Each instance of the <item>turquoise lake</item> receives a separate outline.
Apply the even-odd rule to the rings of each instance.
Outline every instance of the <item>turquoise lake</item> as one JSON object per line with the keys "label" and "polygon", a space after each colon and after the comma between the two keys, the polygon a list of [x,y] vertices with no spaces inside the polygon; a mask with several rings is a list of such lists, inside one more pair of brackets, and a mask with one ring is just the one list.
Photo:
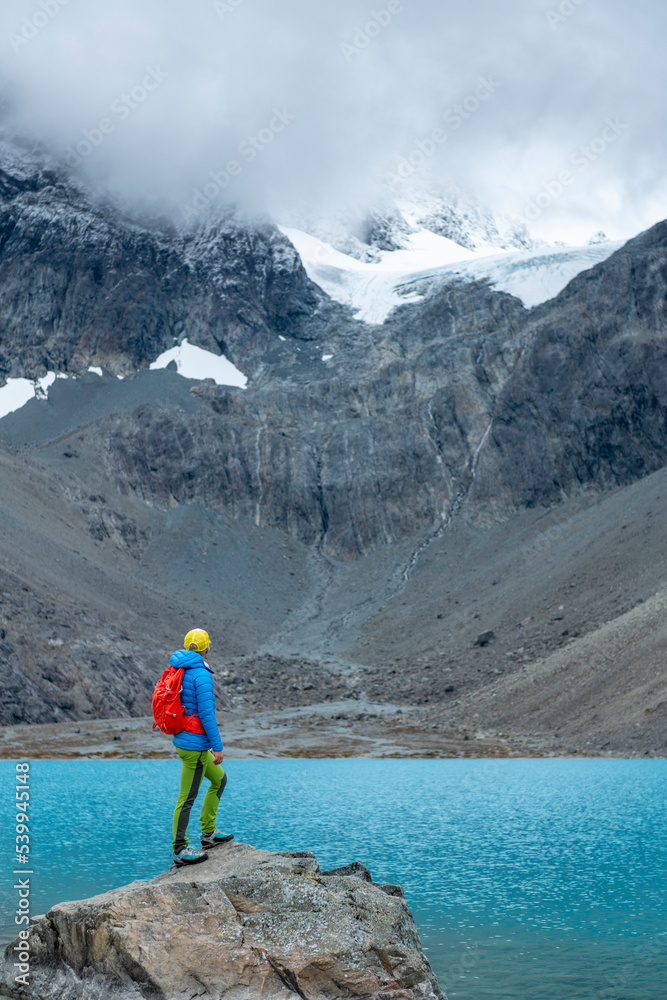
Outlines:
{"label": "turquoise lake", "polygon": [[[402,884],[429,959],[449,1000],[667,1000],[667,762],[660,760],[307,760],[227,761],[228,781],[217,825],[245,842],[271,850],[312,849],[324,870],[358,859],[368,866],[375,880]],[[179,776],[178,761],[83,761],[31,761],[31,913],[41,913],[60,900],[82,898],[137,879],[149,879],[170,866],[170,829]],[[14,937],[14,762],[0,761],[3,875],[0,889],[3,944]],[[190,825],[191,842],[199,834],[197,823]],[[201,795],[191,816],[197,819]]]}

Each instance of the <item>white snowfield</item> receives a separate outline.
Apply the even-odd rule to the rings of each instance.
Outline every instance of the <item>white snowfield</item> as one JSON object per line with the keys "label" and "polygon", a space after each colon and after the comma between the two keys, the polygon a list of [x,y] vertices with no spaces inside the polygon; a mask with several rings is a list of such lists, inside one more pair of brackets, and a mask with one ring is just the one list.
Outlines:
{"label": "white snowfield", "polygon": [[186,378],[196,380],[213,379],[217,384],[245,388],[247,384],[247,377],[228,360],[224,355],[217,355],[189,343],[185,338],[182,343],[162,353],[148,368],[153,370],[166,368],[170,362],[175,361],[179,374]]}
{"label": "white snowfield", "polygon": [[33,381],[24,378],[8,379],[5,385],[0,390],[0,418],[19,409],[34,397],[43,400],[47,398],[48,388],[55,382],[56,377],[61,378],[67,377],[49,371],[43,378]]}
{"label": "white snowfield", "polygon": [[281,226],[281,230],[298,251],[309,277],[333,299],[354,308],[356,318],[371,324],[381,324],[397,305],[418,301],[423,296],[428,280],[449,276],[472,280],[488,278],[496,289],[516,296],[529,308],[553,298],[578,274],[605,259],[623,245],[624,241],[607,241],[591,245],[565,247],[555,246],[534,251],[499,251],[490,244],[473,251],[424,228],[406,238],[407,248],[394,251],[380,251],[376,262],[364,262],[338,251],[328,244],[300,230]]}
{"label": "white snowfield", "polygon": [[[196,380],[213,379],[217,384],[245,388],[248,378],[223,356],[219,356],[190,344],[186,338],[181,344],[164,352],[148,367],[153,370],[166,368],[171,361],[175,361],[179,374],[186,378]],[[49,372],[43,378],[33,381],[24,378],[8,379],[5,385],[0,390],[0,418],[23,407],[32,398],[43,400],[48,399],[48,388],[58,379],[68,378],[68,375]],[[101,377],[103,372],[101,367],[90,367],[87,371]]]}
{"label": "white snowfield", "polygon": [[[57,379],[66,379],[70,377],[63,373],[48,372],[46,376],[34,381],[24,378],[8,379],[5,385],[0,390],[0,419],[10,413],[21,408],[33,398],[44,401],[48,398],[48,390]],[[89,367],[87,371],[102,377],[103,372],[101,367]]]}

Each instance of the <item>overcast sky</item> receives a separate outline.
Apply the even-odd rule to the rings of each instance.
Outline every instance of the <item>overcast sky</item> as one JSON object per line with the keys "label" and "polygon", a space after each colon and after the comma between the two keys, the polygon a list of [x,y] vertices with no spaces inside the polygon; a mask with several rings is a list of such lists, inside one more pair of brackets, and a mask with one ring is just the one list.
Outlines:
{"label": "overcast sky", "polygon": [[401,167],[414,184],[443,177],[455,178],[495,211],[523,216],[536,236],[582,242],[599,228],[612,237],[628,237],[667,216],[666,145],[667,5],[655,0],[456,0],[134,0],[4,0],[0,13],[0,82],[20,125],[45,141],[81,173],[140,199],[169,203],[180,216],[187,215],[199,190],[201,199],[243,201],[287,220],[296,203],[322,211],[376,200]]}

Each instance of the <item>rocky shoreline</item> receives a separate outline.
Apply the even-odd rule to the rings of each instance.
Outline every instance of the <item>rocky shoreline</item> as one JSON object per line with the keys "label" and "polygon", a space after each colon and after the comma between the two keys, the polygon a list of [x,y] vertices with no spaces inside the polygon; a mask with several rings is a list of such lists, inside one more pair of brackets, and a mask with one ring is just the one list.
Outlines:
{"label": "rocky shoreline", "polygon": [[[442,706],[399,705],[358,700],[318,703],[281,710],[253,711],[236,708],[217,712],[227,760],[294,758],[326,759],[351,757],[372,759],[393,758],[577,758],[582,757],[663,758],[665,749],[645,750],[640,733],[616,746],[593,745],[580,728],[572,733],[564,732],[555,740],[546,724],[529,731],[500,718],[494,727],[480,725],[474,709],[499,712],[492,691],[479,691],[445,713]],[[121,759],[146,760],[173,759],[171,740],[152,728],[152,716],[0,727],[0,759]],[[553,708],[553,703],[532,706],[536,718]],[[454,725],[449,717],[450,710],[462,713]],[[515,693],[516,679],[508,689],[508,702]],[[537,685],[533,700],[540,697]],[[531,678],[536,668],[527,668]]]}
{"label": "rocky shoreline", "polygon": [[[453,731],[428,718],[423,709],[352,701],[314,705],[289,710],[249,713],[225,711],[217,714],[225,745],[226,759],[312,758],[491,758],[525,756],[569,756],[573,753],[530,738],[514,739],[500,734]],[[140,717],[0,728],[0,759],[173,759],[174,753],[170,738],[151,728],[152,718]]]}
{"label": "rocky shoreline", "polygon": [[29,987],[15,986],[11,943],[6,949],[1,986],[12,997],[39,1000],[200,1000],[284,1000],[297,996],[305,1000],[360,998],[367,1000],[446,1000],[422,950],[417,930],[400,886],[374,883],[368,870],[360,862],[322,873],[314,855],[308,851],[268,852],[238,842],[216,848],[204,862],[192,868],[173,869],[147,882],[137,881],[86,900],[56,904],[45,916],[35,918],[23,943],[30,955]]}

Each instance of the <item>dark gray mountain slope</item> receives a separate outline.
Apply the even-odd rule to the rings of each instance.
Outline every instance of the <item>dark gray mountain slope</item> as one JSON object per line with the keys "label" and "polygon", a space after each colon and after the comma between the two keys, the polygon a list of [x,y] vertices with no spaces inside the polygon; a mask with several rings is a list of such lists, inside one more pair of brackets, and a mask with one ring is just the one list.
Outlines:
{"label": "dark gray mountain slope", "polygon": [[472,502],[495,511],[558,502],[564,495],[591,487],[606,488],[631,482],[667,464],[667,222],[662,222],[630,242],[606,261],[575,278],[558,297],[532,311],[524,327],[529,346],[500,394]]}
{"label": "dark gray mountain slope", "polygon": [[[480,586],[503,653],[516,665],[508,620],[535,621],[535,633],[519,657],[548,654],[613,615],[627,611],[662,583],[658,566],[612,597],[605,591],[604,568],[587,588],[571,630],[553,624],[550,575],[512,554],[534,511],[561,505],[564,522],[580,502],[601,516],[588,534],[605,537],[602,493],[637,481],[665,465],[667,224],[661,223],[573,282],[555,299],[531,311],[481,282],[435,284],[423,302],[402,306],[379,328],[358,322],[310,283],[292,246],[269,222],[251,224],[230,215],[189,234],[163,223],[129,218],[111,206],[97,204],[43,156],[5,143],[0,154],[0,375],[36,377],[50,370],[81,374],[92,363],[128,378],[86,376],[56,383],[49,396],[0,421],[3,656],[15,702],[7,721],[144,712],[156,671],[177,634],[203,618],[223,640],[221,656],[262,681],[250,701],[313,700],[339,689],[436,702],[490,680],[500,646],[475,647]],[[185,335],[194,343],[225,353],[250,377],[247,390],[188,382],[174,373],[139,371]],[[569,588],[567,550],[564,544],[559,580]],[[415,673],[411,662],[419,655],[434,674]],[[646,558],[645,549],[634,547],[629,558]],[[303,683],[284,686],[295,671]]]}
{"label": "dark gray mountain slope", "polygon": [[337,559],[355,558],[442,523],[464,504],[470,518],[501,517],[521,507],[553,503],[581,490],[621,486],[663,466],[667,458],[665,423],[667,398],[664,307],[665,225],[656,228],[577,280],[552,302],[529,313],[512,297],[492,292],[482,283],[436,288],[423,305],[402,307],[382,328],[362,331],[360,344],[339,345],[340,361],[294,360],[289,375],[270,374],[270,365],[245,392],[205,384],[192,391],[207,406],[200,412],[144,406],[89,429],[102,446],[109,473],[120,487],[159,507],[196,500],[211,508],[277,528]]}
{"label": "dark gray mountain slope", "polygon": [[425,302],[399,308],[381,328],[356,322],[308,281],[293,247],[268,223],[250,227],[231,216],[192,235],[140,224],[95,203],[37,155],[23,156],[4,144],[0,225],[0,363],[6,374],[41,375],[48,369],[79,371],[92,362],[119,373],[144,365],[180,337],[226,353],[251,376],[246,393],[205,384],[196,390],[203,407],[146,404],[101,418],[86,427],[118,488],[160,508],[191,502],[279,529],[335,558],[353,559],[447,520],[466,500],[472,517],[557,501],[572,491],[628,483],[665,463],[665,224],[657,226],[569,285],[555,300],[528,313],[517,300],[479,283],[436,285]]}
{"label": "dark gray mountain slope", "polygon": [[168,221],[131,219],[112,206],[94,201],[64,172],[40,151],[28,152],[6,140],[0,143],[0,377],[18,376],[39,377],[47,371],[82,372],[90,365],[100,365],[117,374],[125,374],[152,361],[182,336],[213,351],[221,350],[252,373],[279,332],[287,328],[293,336],[305,332],[323,297],[308,280],[295,250],[273,225],[266,223],[245,224],[230,213],[196,233],[179,233]]}
{"label": "dark gray mountain slope", "polygon": [[445,517],[470,476],[471,457],[484,432],[493,402],[518,355],[517,320],[524,311],[516,301],[477,285],[473,290],[456,287],[443,291],[415,324],[411,309],[396,326],[376,331],[375,340],[364,356],[352,346],[335,370],[304,361],[286,378],[263,379],[243,392],[206,384],[192,391],[205,404],[204,413],[145,406],[120,418],[112,417],[90,431],[102,444],[109,471],[122,491],[132,491],[160,507],[197,499],[209,507],[280,529],[334,557],[348,560],[401,540]]}

